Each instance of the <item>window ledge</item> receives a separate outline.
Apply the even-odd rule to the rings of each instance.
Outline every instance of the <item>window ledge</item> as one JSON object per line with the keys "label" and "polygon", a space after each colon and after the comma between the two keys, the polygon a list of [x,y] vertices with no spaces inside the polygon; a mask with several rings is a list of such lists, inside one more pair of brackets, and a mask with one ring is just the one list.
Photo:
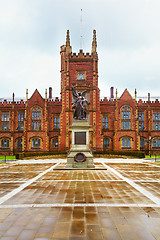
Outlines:
{"label": "window ledge", "polygon": [[33,147],[30,149],[34,149],[39,150],[42,148],[38,147]]}
{"label": "window ledge", "polygon": [[108,131],[110,129],[108,128],[102,128],[103,131]]}
{"label": "window ledge", "polygon": [[6,147],[7,148],[3,147],[5,148],[1,147],[0,149],[3,150],[10,150],[10,148]]}
{"label": "window ledge", "polygon": [[132,129],[121,129],[121,131],[132,131]]}

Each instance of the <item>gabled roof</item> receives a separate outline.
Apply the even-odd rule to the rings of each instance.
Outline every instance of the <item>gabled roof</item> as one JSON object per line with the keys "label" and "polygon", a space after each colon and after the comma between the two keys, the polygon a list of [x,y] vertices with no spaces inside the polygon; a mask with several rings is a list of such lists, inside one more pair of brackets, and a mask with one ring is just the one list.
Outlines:
{"label": "gabled roof", "polygon": [[29,100],[31,100],[33,98],[39,98],[40,97],[43,101],[44,99],[41,95],[37,89],[36,89]]}
{"label": "gabled roof", "polygon": [[126,100],[124,101],[129,100],[133,100],[132,96],[131,95],[127,89],[128,88],[126,88],[120,98],[120,100]]}

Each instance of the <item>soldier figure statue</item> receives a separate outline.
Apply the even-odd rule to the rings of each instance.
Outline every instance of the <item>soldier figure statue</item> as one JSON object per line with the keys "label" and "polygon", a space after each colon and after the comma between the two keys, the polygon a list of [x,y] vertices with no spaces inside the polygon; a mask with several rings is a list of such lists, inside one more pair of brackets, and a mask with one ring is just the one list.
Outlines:
{"label": "soldier figure statue", "polygon": [[88,91],[78,92],[78,93],[76,92],[74,87],[72,87],[72,92],[73,98],[72,109],[75,109],[73,117],[76,120],[85,120],[87,117],[87,105],[89,104],[87,98],[86,100],[85,96],[87,92]]}

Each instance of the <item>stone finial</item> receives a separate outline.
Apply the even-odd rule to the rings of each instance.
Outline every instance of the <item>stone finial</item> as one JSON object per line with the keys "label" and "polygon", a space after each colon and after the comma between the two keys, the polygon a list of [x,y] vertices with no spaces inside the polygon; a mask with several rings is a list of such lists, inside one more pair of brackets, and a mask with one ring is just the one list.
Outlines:
{"label": "stone finial", "polygon": [[13,92],[12,99],[13,97],[13,101],[14,103],[15,94]]}
{"label": "stone finial", "polygon": [[135,101],[137,101],[137,90],[135,88]]}
{"label": "stone finial", "polygon": [[47,102],[47,89],[45,89],[45,99]]}
{"label": "stone finial", "polygon": [[148,102],[150,102],[150,93],[148,93]]}
{"label": "stone finial", "polygon": [[96,53],[97,44],[96,35],[96,30],[93,30],[93,35],[92,48],[92,53]]}
{"label": "stone finial", "polygon": [[69,53],[67,54],[71,53],[72,49],[71,51],[70,40],[69,30],[67,30],[66,43],[66,53]]}
{"label": "stone finial", "polygon": [[69,30],[67,30],[66,42],[66,46],[70,46],[70,41]]}
{"label": "stone finial", "polygon": [[116,90],[116,100],[117,102],[117,98],[118,92],[116,88]]}
{"label": "stone finial", "polygon": [[26,89],[26,101],[28,101],[28,89]]}

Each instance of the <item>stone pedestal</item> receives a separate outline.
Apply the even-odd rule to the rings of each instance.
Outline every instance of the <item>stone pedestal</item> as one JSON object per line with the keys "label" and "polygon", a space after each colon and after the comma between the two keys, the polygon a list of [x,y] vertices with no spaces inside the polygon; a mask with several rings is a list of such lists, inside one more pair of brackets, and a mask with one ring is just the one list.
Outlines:
{"label": "stone pedestal", "polygon": [[95,168],[93,161],[93,155],[90,149],[89,148],[89,129],[91,126],[89,125],[87,120],[73,120],[72,126],[69,127],[72,129],[72,144],[71,149],[67,157],[67,163],[66,168]]}

